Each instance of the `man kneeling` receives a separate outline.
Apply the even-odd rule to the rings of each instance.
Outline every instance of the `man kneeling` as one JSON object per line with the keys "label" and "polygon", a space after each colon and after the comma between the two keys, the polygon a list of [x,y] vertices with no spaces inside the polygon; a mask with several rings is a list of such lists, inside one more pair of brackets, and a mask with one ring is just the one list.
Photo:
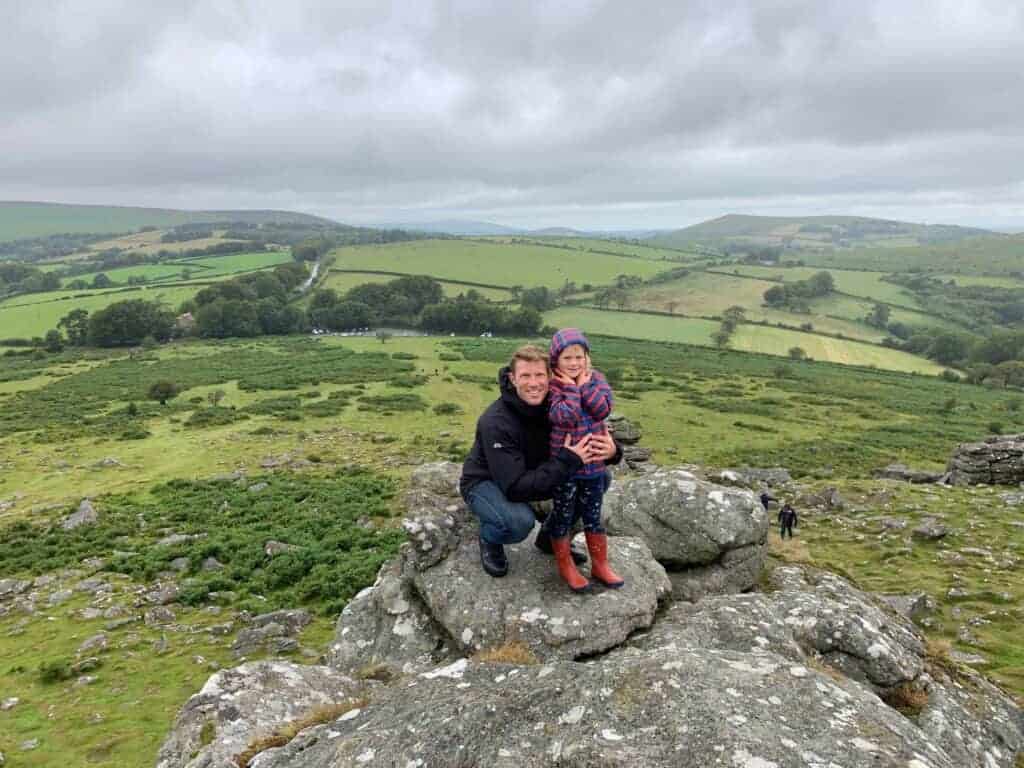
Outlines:
{"label": "man kneeling", "polygon": [[[558,486],[564,484],[584,465],[598,460],[612,465],[621,459],[621,451],[612,438],[605,434],[587,434],[574,444],[568,436],[563,448],[552,456],[549,447],[551,426],[548,417],[547,399],[551,374],[547,351],[528,345],[515,350],[509,365],[499,370],[500,397],[486,409],[477,422],[474,444],[464,464],[460,481],[460,493],[480,522],[480,550],[483,569],[492,576],[503,577],[509,568],[503,545],[521,542],[529,535],[536,521],[534,510],[527,502],[550,499]],[[537,538],[537,547],[550,553],[551,546],[542,531]]]}

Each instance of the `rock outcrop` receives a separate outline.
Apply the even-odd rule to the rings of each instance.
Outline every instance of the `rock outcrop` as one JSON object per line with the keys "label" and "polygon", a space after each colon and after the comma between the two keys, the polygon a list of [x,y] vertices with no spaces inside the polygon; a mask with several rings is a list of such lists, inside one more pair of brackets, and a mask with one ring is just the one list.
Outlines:
{"label": "rock outcrop", "polygon": [[[750,492],[716,487],[680,470],[663,470],[621,484],[613,516],[630,523],[630,535],[611,536],[613,564],[628,579],[625,589],[575,596],[558,582],[549,559],[527,542],[510,549],[510,575],[498,580],[484,576],[477,561],[475,523],[454,492],[455,467],[431,465],[418,469],[409,498],[408,543],[340,616],[327,667],[253,663],[217,674],[187,703],[159,754],[158,768],[234,768],[233,755],[291,719],[308,725],[283,746],[269,746],[251,761],[252,768],[430,767],[587,768],[598,766],[793,768],[811,766],[938,768],[1011,768],[1024,747],[1024,716],[1011,700],[975,673],[931,655],[910,620],[836,575],[796,566],[775,568],[762,592],[696,595],[697,602],[663,602],[670,585],[658,557],[673,566],[708,567],[709,559],[761,545],[767,520]],[[317,719],[306,715],[328,702],[343,706]],[[687,507],[686,528],[671,514]]]}
{"label": "rock outcrop", "polygon": [[636,537],[648,543],[655,558],[670,571],[675,597],[693,600],[705,595],[745,591],[754,586],[762,569],[767,549],[768,516],[755,495],[750,490],[720,486],[700,479],[687,469],[657,469],[637,479],[613,485],[606,496],[603,511],[605,525],[611,535]]}
{"label": "rock outcrop", "polygon": [[947,481],[953,485],[973,485],[977,484],[1016,485],[1024,481],[1024,434],[1001,436],[991,436],[980,442],[959,444],[955,450],[947,465]]}
{"label": "rock outcrop", "polygon": [[943,479],[945,472],[912,468],[900,463],[895,463],[873,471],[874,478],[901,480],[914,484],[923,484],[936,483]]}

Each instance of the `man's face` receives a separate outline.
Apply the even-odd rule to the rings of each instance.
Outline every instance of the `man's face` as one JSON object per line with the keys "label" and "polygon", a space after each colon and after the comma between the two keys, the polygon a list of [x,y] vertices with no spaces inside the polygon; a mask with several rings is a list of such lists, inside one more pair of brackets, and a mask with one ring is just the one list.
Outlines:
{"label": "man's face", "polygon": [[531,361],[517,360],[511,378],[514,387],[520,399],[530,405],[538,405],[542,403],[549,390],[549,378],[547,366],[543,361]]}

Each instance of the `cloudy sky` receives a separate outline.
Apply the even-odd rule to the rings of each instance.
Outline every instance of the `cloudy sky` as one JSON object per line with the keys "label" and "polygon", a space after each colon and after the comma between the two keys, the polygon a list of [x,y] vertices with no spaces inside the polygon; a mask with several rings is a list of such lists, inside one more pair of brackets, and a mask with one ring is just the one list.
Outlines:
{"label": "cloudy sky", "polygon": [[467,217],[520,226],[561,225],[603,229],[682,226],[729,212],[782,215],[846,214],[1024,229],[1024,12],[1019,1],[941,0],[667,1],[374,2],[294,0],[5,0],[0,42],[0,199],[202,208],[286,208],[322,214],[350,223],[411,222]]}

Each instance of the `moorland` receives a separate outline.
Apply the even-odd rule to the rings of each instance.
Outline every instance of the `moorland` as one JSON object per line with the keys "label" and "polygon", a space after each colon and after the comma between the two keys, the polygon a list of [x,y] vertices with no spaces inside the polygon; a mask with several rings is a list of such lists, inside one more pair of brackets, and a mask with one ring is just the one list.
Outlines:
{"label": "moorland", "polygon": [[[1024,694],[1024,655],[1015,639],[1024,592],[1016,573],[1024,537],[1013,495],[999,489],[916,486],[873,478],[873,470],[893,462],[940,469],[956,444],[998,432],[1024,432],[1016,304],[1024,293],[1024,251],[987,261],[974,233],[946,244],[788,249],[761,243],[738,250],[702,243],[668,245],[566,237],[437,238],[270,219],[254,223],[228,216],[204,223],[139,221],[70,234],[65,220],[32,230],[0,230],[8,264],[0,316],[0,585],[29,584],[16,600],[0,600],[0,698],[20,700],[1,716],[0,750],[28,765],[149,765],[178,708],[216,668],[239,663],[235,645],[250,616],[281,608],[304,608],[314,617],[284,654],[312,661],[323,651],[338,612],[399,546],[402,489],[412,467],[427,460],[462,461],[478,414],[496,395],[496,371],[517,343],[543,340],[543,325],[578,324],[592,335],[596,362],[615,385],[618,410],[639,425],[657,464],[785,466],[805,497],[833,487],[846,505],[803,517],[796,541],[771,540],[775,558],[813,563],[844,573],[868,590],[886,593],[926,592],[938,601],[927,632],[934,641],[982,658],[981,667],[1018,696]],[[136,339],[93,320],[127,300],[158,306]],[[909,543],[893,519],[909,526],[938,513],[952,532],[939,543]],[[98,513],[96,524],[70,529],[63,525],[85,498]],[[482,338],[493,322],[523,322],[519,331]],[[925,258],[929,247],[961,254],[958,260]],[[907,257],[883,262],[870,255],[881,247]],[[343,336],[357,325],[392,331]],[[400,326],[431,335],[397,336]],[[312,286],[298,288],[319,264]],[[177,323],[186,311],[196,325]]]}

